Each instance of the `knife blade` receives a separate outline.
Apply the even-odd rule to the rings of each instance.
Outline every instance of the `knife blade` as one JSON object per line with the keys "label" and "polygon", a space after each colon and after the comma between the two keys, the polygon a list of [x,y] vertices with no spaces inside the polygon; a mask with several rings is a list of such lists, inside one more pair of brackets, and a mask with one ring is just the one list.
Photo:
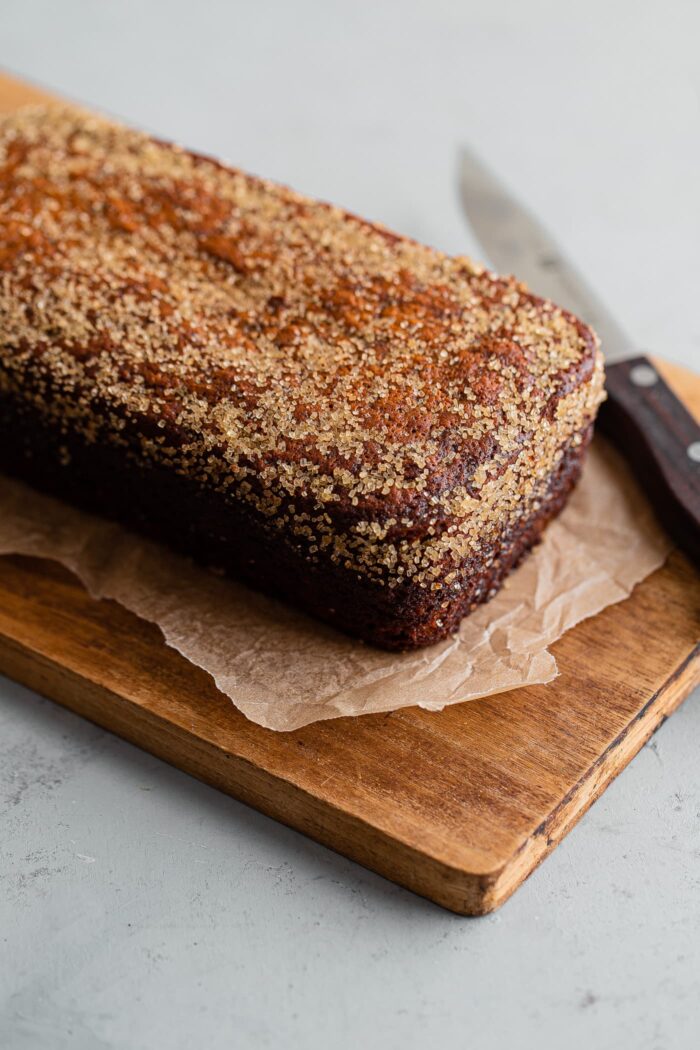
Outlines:
{"label": "knife blade", "polygon": [[577,314],[597,331],[605,357],[607,399],[600,411],[598,425],[626,456],[644,490],[648,493],[658,516],[674,540],[700,567],[700,426],[667,385],[651,361],[637,349],[580,274],[565,257],[553,237],[471,149],[464,147],[459,156],[459,189],[463,209],[490,262],[500,272],[512,272],[530,286],[532,291]]}

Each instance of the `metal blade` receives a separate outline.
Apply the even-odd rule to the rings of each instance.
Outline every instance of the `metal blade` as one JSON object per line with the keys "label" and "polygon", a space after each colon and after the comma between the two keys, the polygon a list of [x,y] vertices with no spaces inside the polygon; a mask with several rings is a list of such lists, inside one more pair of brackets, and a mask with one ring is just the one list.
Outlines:
{"label": "metal blade", "polygon": [[603,351],[607,359],[616,360],[639,352],[573,267],[568,263],[549,234],[523,205],[519,203],[471,150],[464,148],[460,155],[459,183],[462,203],[469,222],[497,271],[513,273],[528,284],[534,293],[547,298],[575,313],[594,328],[600,337]]}

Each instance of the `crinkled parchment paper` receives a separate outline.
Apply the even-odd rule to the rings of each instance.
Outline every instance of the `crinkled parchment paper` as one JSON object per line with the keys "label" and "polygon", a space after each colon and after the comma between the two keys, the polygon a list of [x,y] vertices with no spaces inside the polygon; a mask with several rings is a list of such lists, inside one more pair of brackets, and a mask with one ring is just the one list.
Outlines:
{"label": "crinkled parchment paper", "polygon": [[213,676],[218,687],[250,720],[275,730],[291,730],[320,719],[392,710],[417,704],[431,710],[525,685],[550,682],[557,674],[556,662],[547,647],[573,625],[629,595],[634,585],[663,563],[670,546],[620,459],[598,439],[592,449],[580,484],[563,514],[548,528],[544,541],[510,578],[498,596],[465,620],[456,636],[423,651],[398,655],[379,651],[352,640],[294,610],[207,571],[112,524],[77,511],[0,476],[0,552],[53,558],[72,570],[95,598],[111,598],[160,627],[167,643]]}

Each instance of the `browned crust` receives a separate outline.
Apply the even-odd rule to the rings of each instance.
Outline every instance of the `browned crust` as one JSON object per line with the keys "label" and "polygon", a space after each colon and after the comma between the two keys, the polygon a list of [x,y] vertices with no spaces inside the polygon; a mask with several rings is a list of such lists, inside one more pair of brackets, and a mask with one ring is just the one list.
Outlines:
{"label": "browned crust", "polygon": [[258,517],[246,512],[240,505],[162,467],[131,465],[114,447],[90,445],[69,438],[69,465],[53,431],[47,428],[39,416],[0,399],[0,469],[85,509],[111,517],[158,541],[163,541],[207,567],[220,569],[275,597],[287,600],[350,634],[378,646],[394,650],[409,650],[432,644],[456,630],[462,618],[497,592],[507,575],[540,538],[548,522],[560,512],[579,476],[593,428],[589,427],[575,446],[567,450],[538,493],[537,510],[529,511],[477,557],[465,561],[451,585],[437,591],[412,587],[409,580],[390,590],[336,566],[329,558],[323,564],[310,564],[304,548],[287,536],[282,540]]}
{"label": "browned crust", "polygon": [[[72,109],[31,109],[0,122],[0,390],[9,426],[30,418],[47,440],[25,435],[16,471],[35,439],[33,475],[41,454],[60,464],[63,491],[86,503],[80,475],[86,452],[93,487],[110,488],[124,463],[125,477],[150,476],[167,492],[183,490],[172,531],[195,535],[200,504],[257,530],[262,551],[294,551],[305,572],[279,593],[303,592],[303,575],[322,593],[321,577],[351,582],[350,591],[396,620],[363,633],[389,645],[392,631],[408,645],[423,644],[446,630],[500,572],[494,561],[530,521],[538,521],[548,481],[568,453],[575,454],[602,397],[602,368],[594,334],[582,322],[508,278],[498,277],[466,259],[447,257],[326,204]],[[136,491],[134,513],[110,499],[102,502],[108,514],[146,526],[148,494]],[[401,627],[401,610],[419,609],[412,629]],[[208,561],[209,546],[183,545],[189,552]],[[427,632],[417,628],[434,605],[434,624]],[[342,622],[323,600],[320,615]],[[255,577],[236,563],[236,573]]]}

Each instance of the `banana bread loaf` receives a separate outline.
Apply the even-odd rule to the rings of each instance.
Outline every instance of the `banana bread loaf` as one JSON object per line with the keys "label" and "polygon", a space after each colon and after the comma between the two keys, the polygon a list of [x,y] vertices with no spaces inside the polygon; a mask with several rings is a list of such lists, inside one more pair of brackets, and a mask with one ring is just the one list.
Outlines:
{"label": "banana bread loaf", "polygon": [[71,107],[31,107],[0,120],[0,467],[38,487],[137,529],[374,644],[395,650],[425,646],[447,635],[476,604],[489,598],[563,505],[578,477],[602,390],[602,361],[593,332],[574,316],[464,258],[447,256],[338,209]]}

